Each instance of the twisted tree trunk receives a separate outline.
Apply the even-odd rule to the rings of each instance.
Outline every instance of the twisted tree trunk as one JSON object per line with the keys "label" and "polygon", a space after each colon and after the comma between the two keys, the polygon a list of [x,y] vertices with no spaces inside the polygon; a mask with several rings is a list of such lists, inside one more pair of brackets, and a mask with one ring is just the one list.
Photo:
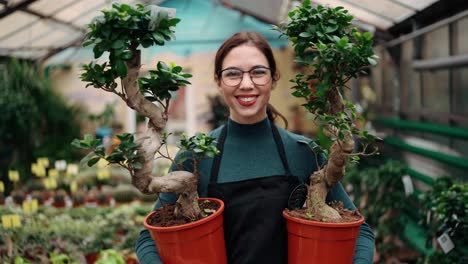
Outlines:
{"label": "twisted tree trunk", "polygon": [[[349,154],[351,154],[354,149],[354,140],[351,133],[344,133],[344,139],[334,141],[331,147],[328,163],[321,169],[313,173],[310,177],[310,182],[308,190],[308,198],[306,202],[307,207],[313,215],[319,215],[327,219],[332,220],[342,219],[337,211],[325,203],[327,194],[334,185],[342,179],[345,173],[345,169],[348,159]],[[343,98],[337,89],[334,88],[327,92],[327,99],[330,104],[327,113],[331,115],[335,115],[340,112],[344,112]],[[331,133],[337,129],[329,125],[325,128]]]}
{"label": "twisted tree trunk", "polygon": [[155,157],[162,145],[162,133],[167,121],[167,117],[161,106],[156,105],[144,98],[139,89],[137,81],[140,68],[141,52],[136,49],[137,45],[133,45],[130,49],[134,55],[132,59],[126,62],[127,68],[127,75],[122,81],[122,87],[125,95],[124,100],[128,106],[149,119],[145,136],[139,147],[139,151],[142,155],[144,160],[142,168],[131,171],[132,183],[137,189],[146,194],[150,194],[164,192],[171,192],[180,195],[177,203],[175,215],[180,215],[192,219],[199,219],[201,216],[201,211],[197,203],[192,203],[198,199],[197,186],[197,175],[186,171],[174,171],[162,176],[156,177],[152,175]]}

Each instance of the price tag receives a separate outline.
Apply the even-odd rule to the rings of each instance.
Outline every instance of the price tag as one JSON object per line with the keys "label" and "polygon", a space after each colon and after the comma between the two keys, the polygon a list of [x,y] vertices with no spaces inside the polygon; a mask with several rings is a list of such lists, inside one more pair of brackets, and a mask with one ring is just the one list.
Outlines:
{"label": "price tag", "polygon": [[407,196],[411,195],[414,191],[414,189],[411,177],[408,175],[406,175],[402,177],[402,181],[404,186],[405,195]]}
{"label": "price tag", "polygon": [[446,254],[452,250],[455,246],[447,232],[446,232],[437,238],[437,241],[440,246],[445,254]]}

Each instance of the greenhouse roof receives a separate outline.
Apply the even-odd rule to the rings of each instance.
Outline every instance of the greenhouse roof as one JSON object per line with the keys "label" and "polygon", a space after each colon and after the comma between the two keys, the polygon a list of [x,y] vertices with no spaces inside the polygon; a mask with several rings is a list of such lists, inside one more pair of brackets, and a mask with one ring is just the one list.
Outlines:
{"label": "greenhouse roof", "polygon": [[[100,14],[101,9],[110,7],[113,1],[102,0],[0,0],[0,56],[12,56],[38,60],[43,60],[72,47],[79,47],[84,39],[87,24],[96,16]],[[206,49],[215,49],[221,41],[234,32],[240,30],[253,30],[260,31],[276,47],[284,45],[284,41],[274,40],[276,36],[268,30],[271,23],[276,24],[283,20],[291,6],[300,1],[282,0],[148,0],[143,1],[129,0],[123,0],[119,2],[133,4],[138,3],[158,5],[177,8],[178,15],[187,17],[181,17],[185,25],[177,28],[178,45],[173,47],[175,53],[188,53]],[[358,19],[358,23],[374,30],[386,30],[431,5],[438,0],[311,0],[317,4],[345,7]]]}

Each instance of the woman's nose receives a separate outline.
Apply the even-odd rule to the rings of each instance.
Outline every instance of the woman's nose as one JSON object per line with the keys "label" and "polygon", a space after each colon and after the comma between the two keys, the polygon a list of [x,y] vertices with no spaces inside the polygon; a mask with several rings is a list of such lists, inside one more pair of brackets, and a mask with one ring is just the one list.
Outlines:
{"label": "woman's nose", "polygon": [[249,72],[244,72],[243,75],[243,77],[240,84],[240,88],[253,88],[254,86],[254,84],[251,79],[250,74]]}

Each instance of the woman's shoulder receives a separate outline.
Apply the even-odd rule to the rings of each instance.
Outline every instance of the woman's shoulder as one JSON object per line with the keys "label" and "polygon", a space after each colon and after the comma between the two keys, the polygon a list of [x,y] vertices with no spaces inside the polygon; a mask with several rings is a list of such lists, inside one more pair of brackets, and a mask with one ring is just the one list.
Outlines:
{"label": "woman's shoulder", "polygon": [[309,145],[313,146],[317,145],[314,140],[303,135],[297,134],[280,127],[278,127],[278,130],[283,140],[283,141],[287,141],[284,143],[297,143],[297,144],[306,146]]}
{"label": "woman's shoulder", "polygon": [[210,133],[209,131],[207,135],[211,137],[218,138],[221,133],[222,130],[225,125],[222,125],[218,127],[213,130],[211,130]]}

